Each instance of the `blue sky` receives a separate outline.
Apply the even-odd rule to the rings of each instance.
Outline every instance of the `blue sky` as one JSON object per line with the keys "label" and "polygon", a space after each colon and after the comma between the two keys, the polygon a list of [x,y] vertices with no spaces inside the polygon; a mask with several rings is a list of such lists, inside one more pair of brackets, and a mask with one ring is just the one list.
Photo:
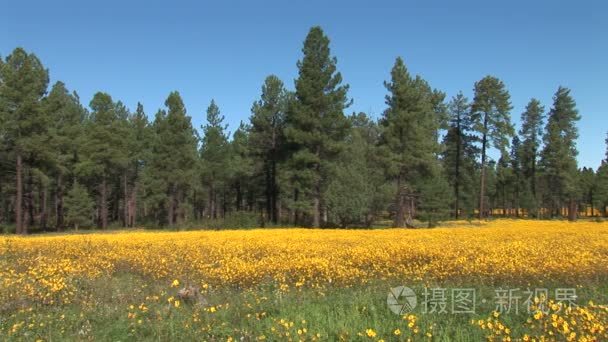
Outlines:
{"label": "blue sky", "polygon": [[211,99],[216,100],[232,131],[249,116],[252,102],[258,98],[263,80],[269,74],[277,74],[290,89],[297,74],[296,62],[301,56],[301,45],[310,26],[321,25],[331,40],[332,53],[338,58],[338,68],[351,88],[349,94],[355,101],[348,111],[366,111],[377,118],[384,109],[385,81],[396,56],[402,56],[411,72],[422,75],[433,86],[446,92],[449,98],[461,90],[471,99],[473,83],[489,73],[505,81],[512,97],[514,122],[518,125],[520,114],[531,97],[537,97],[549,110],[553,94],[559,85],[570,87],[583,119],[579,123],[579,166],[597,167],[604,156],[608,121],[606,101],[608,94],[608,3],[603,1],[276,1],[69,1],[4,1],[0,15],[0,55],[4,57],[16,46],[21,46],[38,55],[50,70],[52,82],[61,80],[80,94],[82,102],[87,105],[95,91],[106,91],[133,109],[140,100],[151,118],[161,106],[170,91],[179,90],[197,129],[204,121],[204,112]]}

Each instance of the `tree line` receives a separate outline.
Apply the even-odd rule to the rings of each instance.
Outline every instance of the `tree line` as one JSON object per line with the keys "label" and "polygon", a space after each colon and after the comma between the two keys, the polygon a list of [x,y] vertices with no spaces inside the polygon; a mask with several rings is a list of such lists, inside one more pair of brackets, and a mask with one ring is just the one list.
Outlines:
{"label": "tree line", "polygon": [[[173,91],[151,121],[140,103],[133,111],[107,93],[97,92],[86,108],[62,81],[49,86],[49,72],[35,55],[18,47],[0,63],[0,223],[22,234],[32,230],[59,230],[71,227],[118,225],[128,227],[145,224],[169,226],[252,217],[258,224],[318,226],[368,226],[390,220],[395,227],[412,227],[420,220],[432,226],[439,220],[505,215],[544,218],[566,216],[573,221],[580,212],[605,215],[608,202],[608,165],[605,161],[597,170],[577,167],[577,121],[581,118],[569,89],[558,87],[549,111],[537,100],[532,98],[521,115],[521,129],[516,132],[512,123],[510,95],[502,80],[488,75],[474,84],[472,101],[460,93],[449,99],[420,76],[410,74],[402,58],[397,58],[386,83],[386,109],[377,121],[365,113],[345,114],[352,101],[330,49],[329,40],[320,27],[312,27],[305,39],[294,89],[290,91],[280,79],[272,74],[264,80],[259,99],[251,106],[251,117],[230,134],[218,104],[213,99],[206,110],[206,123],[198,130],[193,126],[179,92]],[[496,150],[500,158],[493,160],[487,152]]]}

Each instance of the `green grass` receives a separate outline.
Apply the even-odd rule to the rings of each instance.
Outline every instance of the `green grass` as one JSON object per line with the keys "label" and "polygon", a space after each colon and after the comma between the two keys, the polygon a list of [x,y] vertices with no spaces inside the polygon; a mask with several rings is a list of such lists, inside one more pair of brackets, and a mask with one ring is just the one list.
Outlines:
{"label": "green grass", "polygon": [[[386,301],[389,288],[401,284],[397,282],[382,282],[350,288],[306,289],[283,291],[270,284],[251,289],[226,288],[211,289],[204,295],[208,305],[197,305],[182,302],[178,308],[167,300],[175,296],[179,287],[172,287],[165,281],[154,281],[129,274],[118,274],[111,278],[80,282],[77,296],[72,304],[60,306],[28,306],[26,302],[21,309],[14,308],[0,316],[0,335],[9,340],[41,340],[166,341],[198,340],[225,341],[231,337],[236,340],[251,341],[262,336],[271,341],[305,338],[309,340],[318,333],[321,340],[376,340],[395,341],[405,339],[413,333],[407,326],[407,321],[389,310]],[[420,329],[414,340],[429,340],[421,337],[432,326],[433,341],[476,341],[484,339],[486,332],[471,324],[471,320],[487,318],[494,309],[494,287],[474,284],[441,284],[445,288],[468,287],[476,289],[478,301],[485,297],[486,303],[478,302],[475,314],[453,314],[449,313],[451,299],[448,291],[448,314],[424,313],[420,302],[413,312],[418,318],[417,325]],[[578,285],[579,304],[591,300],[601,303],[608,303],[608,287],[604,284]],[[516,331],[529,316],[521,306],[522,314],[504,314],[504,321]],[[424,287],[420,284],[403,284],[412,287],[421,302]],[[377,336],[371,339],[365,336],[366,329],[373,329]],[[546,288],[567,287],[567,284],[543,284]],[[402,333],[398,338],[393,332],[398,327]],[[142,303],[148,308],[145,312],[139,308]],[[504,288],[517,287],[506,284]],[[282,319],[287,325],[281,324]]]}

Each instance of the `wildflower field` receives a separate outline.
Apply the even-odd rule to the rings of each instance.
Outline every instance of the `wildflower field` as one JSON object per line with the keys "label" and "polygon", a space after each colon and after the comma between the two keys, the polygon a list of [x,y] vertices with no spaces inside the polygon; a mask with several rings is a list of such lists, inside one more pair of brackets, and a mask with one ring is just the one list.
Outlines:
{"label": "wildflower field", "polygon": [[[453,222],[437,229],[388,229],[366,230],[312,229],[268,229],[213,231],[164,232],[140,230],[24,237],[0,236],[0,334],[3,340],[131,340],[284,341],[342,340],[397,341],[417,340],[462,341],[480,340],[513,341],[608,341],[608,249],[608,223],[517,220],[498,220],[482,223]],[[410,310],[393,313],[386,304],[388,291],[399,284],[411,288],[417,297],[417,305]],[[467,313],[454,312],[454,289],[474,289],[475,307]],[[508,312],[502,295],[506,289],[514,290],[508,301]],[[183,296],[184,291],[195,291],[197,296]],[[558,298],[558,293],[571,296]]]}

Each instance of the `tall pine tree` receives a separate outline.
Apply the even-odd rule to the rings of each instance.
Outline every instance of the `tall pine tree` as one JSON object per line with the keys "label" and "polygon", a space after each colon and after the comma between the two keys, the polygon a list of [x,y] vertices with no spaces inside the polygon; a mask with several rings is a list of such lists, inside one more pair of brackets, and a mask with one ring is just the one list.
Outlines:
{"label": "tall pine tree", "polygon": [[74,173],[73,175],[74,168],[78,160],[78,152],[79,147],[77,142],[81,140],[81,136],[83,133],[83,126],[86,115],[86,110],[80,103],[79,96],[75,93],[70,93],[63,82],[56,82],[47,96],[44,100],[44,109],[50,118],[49,134],[52,153],[53,165],[52,175],[55,181],[55,196],[56,229],[62,229],[64,226],[64,197],[66,190],[66,184],[73,183]]}
{"label": "tall pine tree", "polygon": [[298,63],[299,75],[295,82],[296,96],[295,110],[288,118],[288,125],[285,131],[288,141],[296,147],[295,152],[292,156],[297,168],[306,173],[310,183],[310,193],[312,208],[312,227],[320,227],[322,212],[322,195],[328,179],[328,174],[331,170],[330,166],[336,159],[341,147],[342,142],[348,131],[349,123],[342,111],[351,104],[347,97],[348,85],[342,85],[342,76],[336,69],[337,59],[331,56],[328,38],[320,27],[312,27],[309,32],[304,42],[303,57]]}
{"label": "tall pine tree", "polygon": [[451,101],[448,106],[449,120],[449,127],[443,141],[444,146],[444,150],[442,154],[442,159],[448,182],[452,186],[454,198],[453,209],[453,217],[459,219],[462,209],[470,214],[475,206],[474,201],[476,197],[474,192],[476,188],[474,183],[475,177],[476,161],[478,152],[478,148],[475,146],[476,138],[473,133],[473,123],[470,114],[470,105],[467,98],[461,93],[458,93]]}
{"label": "tall pine tree", "polygon": [[544,139],[544,148],[542,152],[541,159],[545,181],[548,186],[548,192],[547,196],[548,204],[551,209],[551,216],[560,215],[563,207],[567,203],[569,220],[575,220],[577,210],[576,206],[577,190],[577,164],[576,157],[578,153],[576,146],[576,140],[578,136],[577,122],[580,118],[574,99],[570,96],[570,89],[559,87],[553,98],[553,106],[549,112]]}
{"label": "tall pine tree", "polygon": [[5,147],[12,151],[14,163],[16,192],[15,199],[15,223],[17,233],[26,234],[28,229],[23,225],[23,170],[28,167],[26,157],[37,155],[37,149],[47,147],[42,144],[41,137],[46,135],[47,123],[41,104],[41,100],[46,92],[49,80],[48,72],[37,57],[33,54],[28,54],[23,48],[16,48],[1,66],[0,71],[0,115],[3,128],[2,132]]}
{"label": "tall pine tree", "polygon": [[521,128],[519,132],[522,141],[519,155],[520,159],[520,164],[523,180],[523,184],[522,195],[524,200],[523,205],[530,216],[538,216],[538,164],[538,157],[540,150],[540,145],[542,140],[544,108],[539,101],[535,99],[531,99],[527,105],[525,110],[521,116]]}
{"label": "tall pine tree", "polygon": [[[211,218],[217,218],[220,213],[224,216],[225,202],[225,186],[229,176],[227,172],[229,168],[230,158],[228,139],[226,132],[227,126],[223,124],[224,118],[214,100],[212,100],[206,112],[207,124],[202,127],[204,135],[202,141],[200,153],[202,165],[202,178],[203,184],[208,188],[208,216]],[[222,199],[222,205],[220,209],[218,199]]]}
{"label": "tall pine tree", "polygon": [[474,91],[475,95],[471,109],[472,115],[475,125],[474,127],[481,137],[481,161],[479,205],[479,217],[482,218],[486,216],[486,168],[487,150],[493,146],[499,150],[502,156],[506,156],[510,138],[514,133],[514,129],[511,123],[510,112],[511,109],[510,96],[505,87],[504,83],[497,78],[492,76],[487,76],[475,83]]}
{"label": "tall pine tree", "polygon": [[[441,170],[438,163],[437,154],[439,150],[439,145],[437,139],[437,132],[440,126],[440,117],[436,110],[436,94],[420,76],[411,77],[402,59],[398,57],[391,71],[391,82],[384,82],[389,93],[386,97],[386,103],[388,107],[384,113],[381,122],[382,129],[381,148],[387,175],[396,182],[395,201],[395,218],[394,223],[395,227],[411,226],[415,211],[416,198],[425,190],[432,192],[443,191],[428,185],[428,179],[438,177]],[[428,206],[427,211],[432,210],[434,206]]]}
{"label": "tall pine tree", "polygon": [[94,96],[90,103],[91,111],[90,117],[85,129],[85,134],[81,135],[79,161],[76,169],[78,174],[90,180],[90,182],[96,185],[98,197],[98,226],[103,229],[107,228],[110,220],[109,209],[111,191],[110,182],[120,177],[119,171],[125,169],[127,162],[127,147],[125,139],[126,134],[120,113],[121,103],[115,103],[110,95],[99,91]]}
{"label": "tall pine tree", "polygon": [[284,144],[284,133],[286,102],[286,92],[284,88],[283,83],[277,76],[271,75],[266,78],[262,90],[261,98],[253,104],[251,111],[252,115],[250,119],[251,125],[250,144],[252,153],[259,162],[260,167],[258,173],[263,177],[265,186],[265,201],[266,213],[269,219],[274,223],[278,223],[279,210],[279,201],[278,170],[277,170]]}

